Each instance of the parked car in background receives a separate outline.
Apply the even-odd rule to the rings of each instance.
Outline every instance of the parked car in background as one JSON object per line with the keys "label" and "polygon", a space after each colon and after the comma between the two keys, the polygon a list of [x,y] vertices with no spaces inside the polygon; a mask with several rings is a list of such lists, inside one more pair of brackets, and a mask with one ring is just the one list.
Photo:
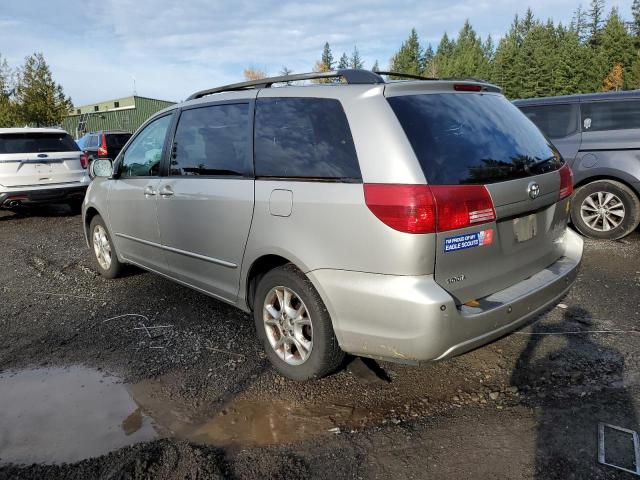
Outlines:
{"label": "parked car in background", "polygon": [[0,208],[15,208],[42,203],[68,203],[74,208],[80,206],[90,180],[87,173],[88,159],[68,133],[64,130],[52,128],[2,128],[0,132]]}
{"label": "parked car in background", "polygon": [[132,134],[124,131],[110,130],[112,131],[98,131],[85,134],[82,138],[78,140],[80,147],[87,155],[90,162],[97,158],[106,158],[115,159]]}
{"label": "parked car in background", "polygon": [[[84,231],[98,271],[107,278],[115,278],[129,262],[253,313],[257,333],[273,366],[282,374],[300,381],[328,374],[341,364],[345,353],[415,364],[457,356],[502,336],[529,321],[565,295],[576,278],[583,247],[581,237],[566,227],[572,188],[571,171],[548,140],[492,85],[475,81],[422,80],[385,82],[377,73],[359,70],[294,75],[237,84],[198,92],[183,103],[157,113],[140,128],[115,161],[96,159],[92,165],[94,177],[83,206]],[[271,84],[341,76],[346,83],[268,88]]]}
{"label": "parked car in background", "polygon": [[607,239],[619,239],[634,231],[640,223],[640,90],[633,91],[587,94],[519,100],[513,101],[550,139],[574,171],[575,192],[571,213],[572,224],[585,236]]}

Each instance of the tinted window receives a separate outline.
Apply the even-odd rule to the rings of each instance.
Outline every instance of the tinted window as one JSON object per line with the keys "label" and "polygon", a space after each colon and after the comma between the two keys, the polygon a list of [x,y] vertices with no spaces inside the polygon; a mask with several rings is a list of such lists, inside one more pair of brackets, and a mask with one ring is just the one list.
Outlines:
{"label": "tinted window", "polygon": [[462,94],[444,93],[392,97],[388,99],[402,126],[416,154],[429,183],[436,184],[476,184],[491,183],[525,177],[558,169],[562,163],[558,154],[535,126],[513,105],[501,95],[466,93]]}
{"label": "tinted window", "polygon": [[332,99],[302,98],[266,98],[256,101],[255,140],[255,160],[256,176],[317,178],[324,179],[361,180],[361,176],[354,145],[348,123],[340,102]]}
{"label": "tinted window", "polygon": [[557,139],[566,137],[575,133],[578,131],[578,117],[577,112],[578,108],[578,104],[566,104],[564,105],[556,105],[534,106],[521,107],[521,109],[529,119],[535,123],[545,135],[552,139]]}
{"label": "tinted window", "polygon": [[131,134],[106,134],[107,146],[109,148],[122,148],[126,143],[131,136]]}
{"label": "tinted window", "polygon": [[91,135],[89,140],[88,141],[88,147],[93,148],[94,148],[98,147],[99,143],[99,136],[97,135]]}
{"label": "tinted window", "polygon": [[172,117],[171,115],[167,115],[156,120],[146,126],[136,137],[129,146],[124,154],[120,171],[123,177],[146,176],[154,176],[158,174],[162,156],[162,152],[166,136]]}
{"label": "tinted window", "polygon": [[174,153],[171,157],[170,175],[242,175],[251,174],[252,169],[250,163],[250,141],[249,104],[225,104],[220,105],[184,110],[180,117],[175,136]]}
{"label": "tinted window", "polygon": [[58,133],[32,133],[18,133],[4,134],[0,135],[0,153],[4,154],[21,153],[63,152],[76,151],[80,149],[71,136],[64,132]]}
{"label": "tinted window", "polygon": [[640,100],[631,100],[584,103],[581,105],[582,117],[583,132],[608,130],[631,129],[636,129],[640,128]]}

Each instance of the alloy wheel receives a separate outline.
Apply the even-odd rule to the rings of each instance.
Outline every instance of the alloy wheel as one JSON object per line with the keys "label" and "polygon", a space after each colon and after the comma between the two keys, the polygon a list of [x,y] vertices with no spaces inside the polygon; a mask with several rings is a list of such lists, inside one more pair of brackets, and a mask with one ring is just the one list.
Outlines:
{"label": "alloy wheel", "polygon": [[306,306],[298,294],[289,288],[282,286],[278,286],[271,289],[266,296],[263,307],[263,321],[267,338],[271,346],[281,360],[291,365],[301,365],[308,359],[313,347],[313,325]]}
{"label": "alloy wheel", "polygon": [[609,231],[619,226],[623,221],[625,217],[625,208],[621,199],[616,195],[610,192],[600,191],[587,196],[583,201],[580,208],[581,217],[585,224],[594,230],[601,232]]}
{"label": "alloy wheel", "polygon": [[103,226],[99,224],[95,226],[93,233],[93,246],[97,261],[102,269],[107,270],[110,268],[112,259],[112,250],[106,231]]}

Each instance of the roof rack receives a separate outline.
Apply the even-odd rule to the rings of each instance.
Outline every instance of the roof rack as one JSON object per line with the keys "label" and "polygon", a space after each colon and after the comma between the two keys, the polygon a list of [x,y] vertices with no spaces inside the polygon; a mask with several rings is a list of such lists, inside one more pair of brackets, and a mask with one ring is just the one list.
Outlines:
{"label": "roof rack", "polygon": [[343,78],[347,84],[378,84],[385,83],[383,78],[375,72],[361,69],[341,69],[336,71],[316,72],[297,74],[259,79],[236,83],[224,86],[198,91],[187,98],[187,100],[192,100],[216,93],[231,91],[243,90],[253,88],[269,88],[275,83],[284,83],[296,81],[318,79]]}
{"label": "roof rack", "polygon": [[431,77],[424,77],[424,76],[405,73],[400,72],[384,71],[380,71],[376,70],[373,72],[379,75],[391,76],[401,78],[407,78],[421,80],[440,80],[442,79]]}

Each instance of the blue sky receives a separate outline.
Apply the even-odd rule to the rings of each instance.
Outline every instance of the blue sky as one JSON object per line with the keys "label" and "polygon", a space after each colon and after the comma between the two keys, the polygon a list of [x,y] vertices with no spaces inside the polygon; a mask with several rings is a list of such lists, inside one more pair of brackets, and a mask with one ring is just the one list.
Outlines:
{"label": "blue sky", "polygon": [[[345,51],[350,52],[356,44],[368,69],[377,58],[381,67],[386,67],[390,57],[415,25],[422,41],[436,44],[444,31],[454,36],[468,17],[481,37],[491,34],[496,41],[508,28],[516,12],[523,14],[528,3],[510,0],[399,0],[393,1],[365,0],[324,0],[312,2],[277,0],[250,1],[178,0],[101,0],[96,2],[83,0],[3,0],[0,10],[0,54],[13,66],[20,64],[25,56],[35,51],[43,52],[56,78],[77,105],[131,95],[134,77],[138,95],[179,101],[196,90],[241,80],[243,68],[252,66],[276,75],[283,64],[297,72],[310,71],[318,58],[325,41],[329,41],[336,59]],[[529,2],[537,17],[568,23],[580,0],[537,0]],[[631,0],[607,0],[607,9],[617,5],[625,18],[629,18]],[[582,0],[583,7],[588,7],[589,0]]]}

